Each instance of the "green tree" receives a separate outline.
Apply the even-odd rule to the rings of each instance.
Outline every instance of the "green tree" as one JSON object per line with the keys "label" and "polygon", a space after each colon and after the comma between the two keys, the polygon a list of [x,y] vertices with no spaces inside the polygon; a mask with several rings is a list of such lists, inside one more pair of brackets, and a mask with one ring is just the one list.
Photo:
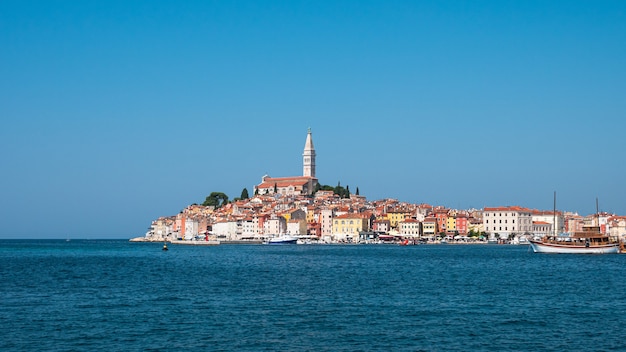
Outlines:
{"label": "green tree", "polygon": [[340,183],[338,183],[338,184],[333,190],[334,193],[338,195],[339,195],[340,198],[348,198],[349,196],[349,190],[348,190],[340,185]]}
{"label": "green tree", "polygon": [[242,200],[250,198],[249,197],[249,196],[247,188],[244,188],[241,193],[241,196],[240,197]]}
{"label": "green tree", "polygon": [[216,209],[219,208],[224,205],[228,204],[228,196],[225,194],[221,192],[213,192],[208,196],[207,196],[203,204],[201,205],[206,206],[212,206]]}
{"label": "green tree", "polygon": [[358,196],[359,194],[359,189],[357,186],[355,194]]}
{"label": "green tree", "polygon": [[[334,187],[327,185],[321,185],[317,184],[315,192],[316,192],[320,190],[327,191],[333,191],[333,193],[338,195],[339,197],[344,198],[348,198],[350,197],[350,193],[349,186],[346,186],[345,188],[341,186],[339,182],[338,181],[338,185]],[[358,187],[357,189],[357,196],[358,194]]]}

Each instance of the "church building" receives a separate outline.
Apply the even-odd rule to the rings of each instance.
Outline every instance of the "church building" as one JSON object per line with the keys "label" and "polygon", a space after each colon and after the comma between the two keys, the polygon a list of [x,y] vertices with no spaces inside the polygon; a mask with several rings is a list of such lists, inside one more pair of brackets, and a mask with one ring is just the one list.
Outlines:
{"label": "church building", "polygon": [[311,195],[318,183],[318,180],[315,176],[315,160],[316,156],[313,144],[311,131],[309,127],[306,139],[303,155],[303,176],[281,177],[274,178],[267,175],[263,176],[261,184],[254,187],[256,194],[262,195],[267,194],[300,195]]}

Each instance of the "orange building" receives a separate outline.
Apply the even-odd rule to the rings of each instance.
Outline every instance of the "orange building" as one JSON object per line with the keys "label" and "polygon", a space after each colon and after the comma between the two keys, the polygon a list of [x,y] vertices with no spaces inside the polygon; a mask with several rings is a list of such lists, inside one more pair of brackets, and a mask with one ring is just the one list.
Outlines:
{"label": "orange building", "polygon": [[441,232],[446,232],[447,226],[448,217],[449,209],[443,208],[438,208],[434,210],[434,215],[437,223],[438,231]]}

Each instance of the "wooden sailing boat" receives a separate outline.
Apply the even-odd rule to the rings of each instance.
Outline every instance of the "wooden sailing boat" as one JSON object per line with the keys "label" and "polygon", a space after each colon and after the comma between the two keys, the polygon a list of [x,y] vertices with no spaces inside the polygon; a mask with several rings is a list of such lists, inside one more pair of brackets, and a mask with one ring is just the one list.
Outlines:
{"label": "wooden sailing boat", "polygon": [[595,220],[590,224],[583,226],[583,231],[574,232],[571,236],[558,236],[556,226],[556,191],[554,194],[554,219],[553,234],[544,236],[541,240],[530,240],[531,247],[535,253],[567,253],[574,254],[583,253],[596,254],[619,253],[620,249],[620,241],[616,238],[604,234],[600,232],[598,202],[596,198],[596,213]]}

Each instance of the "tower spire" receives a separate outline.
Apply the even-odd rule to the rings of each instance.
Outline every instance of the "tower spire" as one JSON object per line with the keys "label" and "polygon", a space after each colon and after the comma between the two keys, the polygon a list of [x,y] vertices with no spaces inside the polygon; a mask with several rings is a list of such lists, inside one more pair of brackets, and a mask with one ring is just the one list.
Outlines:
{"label": "tower spire", "polygon": [[315,151],[312,139],[312,134],[310,126],[307,131],[307,135],[303,155],[303,176],[310,177],[315,177]]}

